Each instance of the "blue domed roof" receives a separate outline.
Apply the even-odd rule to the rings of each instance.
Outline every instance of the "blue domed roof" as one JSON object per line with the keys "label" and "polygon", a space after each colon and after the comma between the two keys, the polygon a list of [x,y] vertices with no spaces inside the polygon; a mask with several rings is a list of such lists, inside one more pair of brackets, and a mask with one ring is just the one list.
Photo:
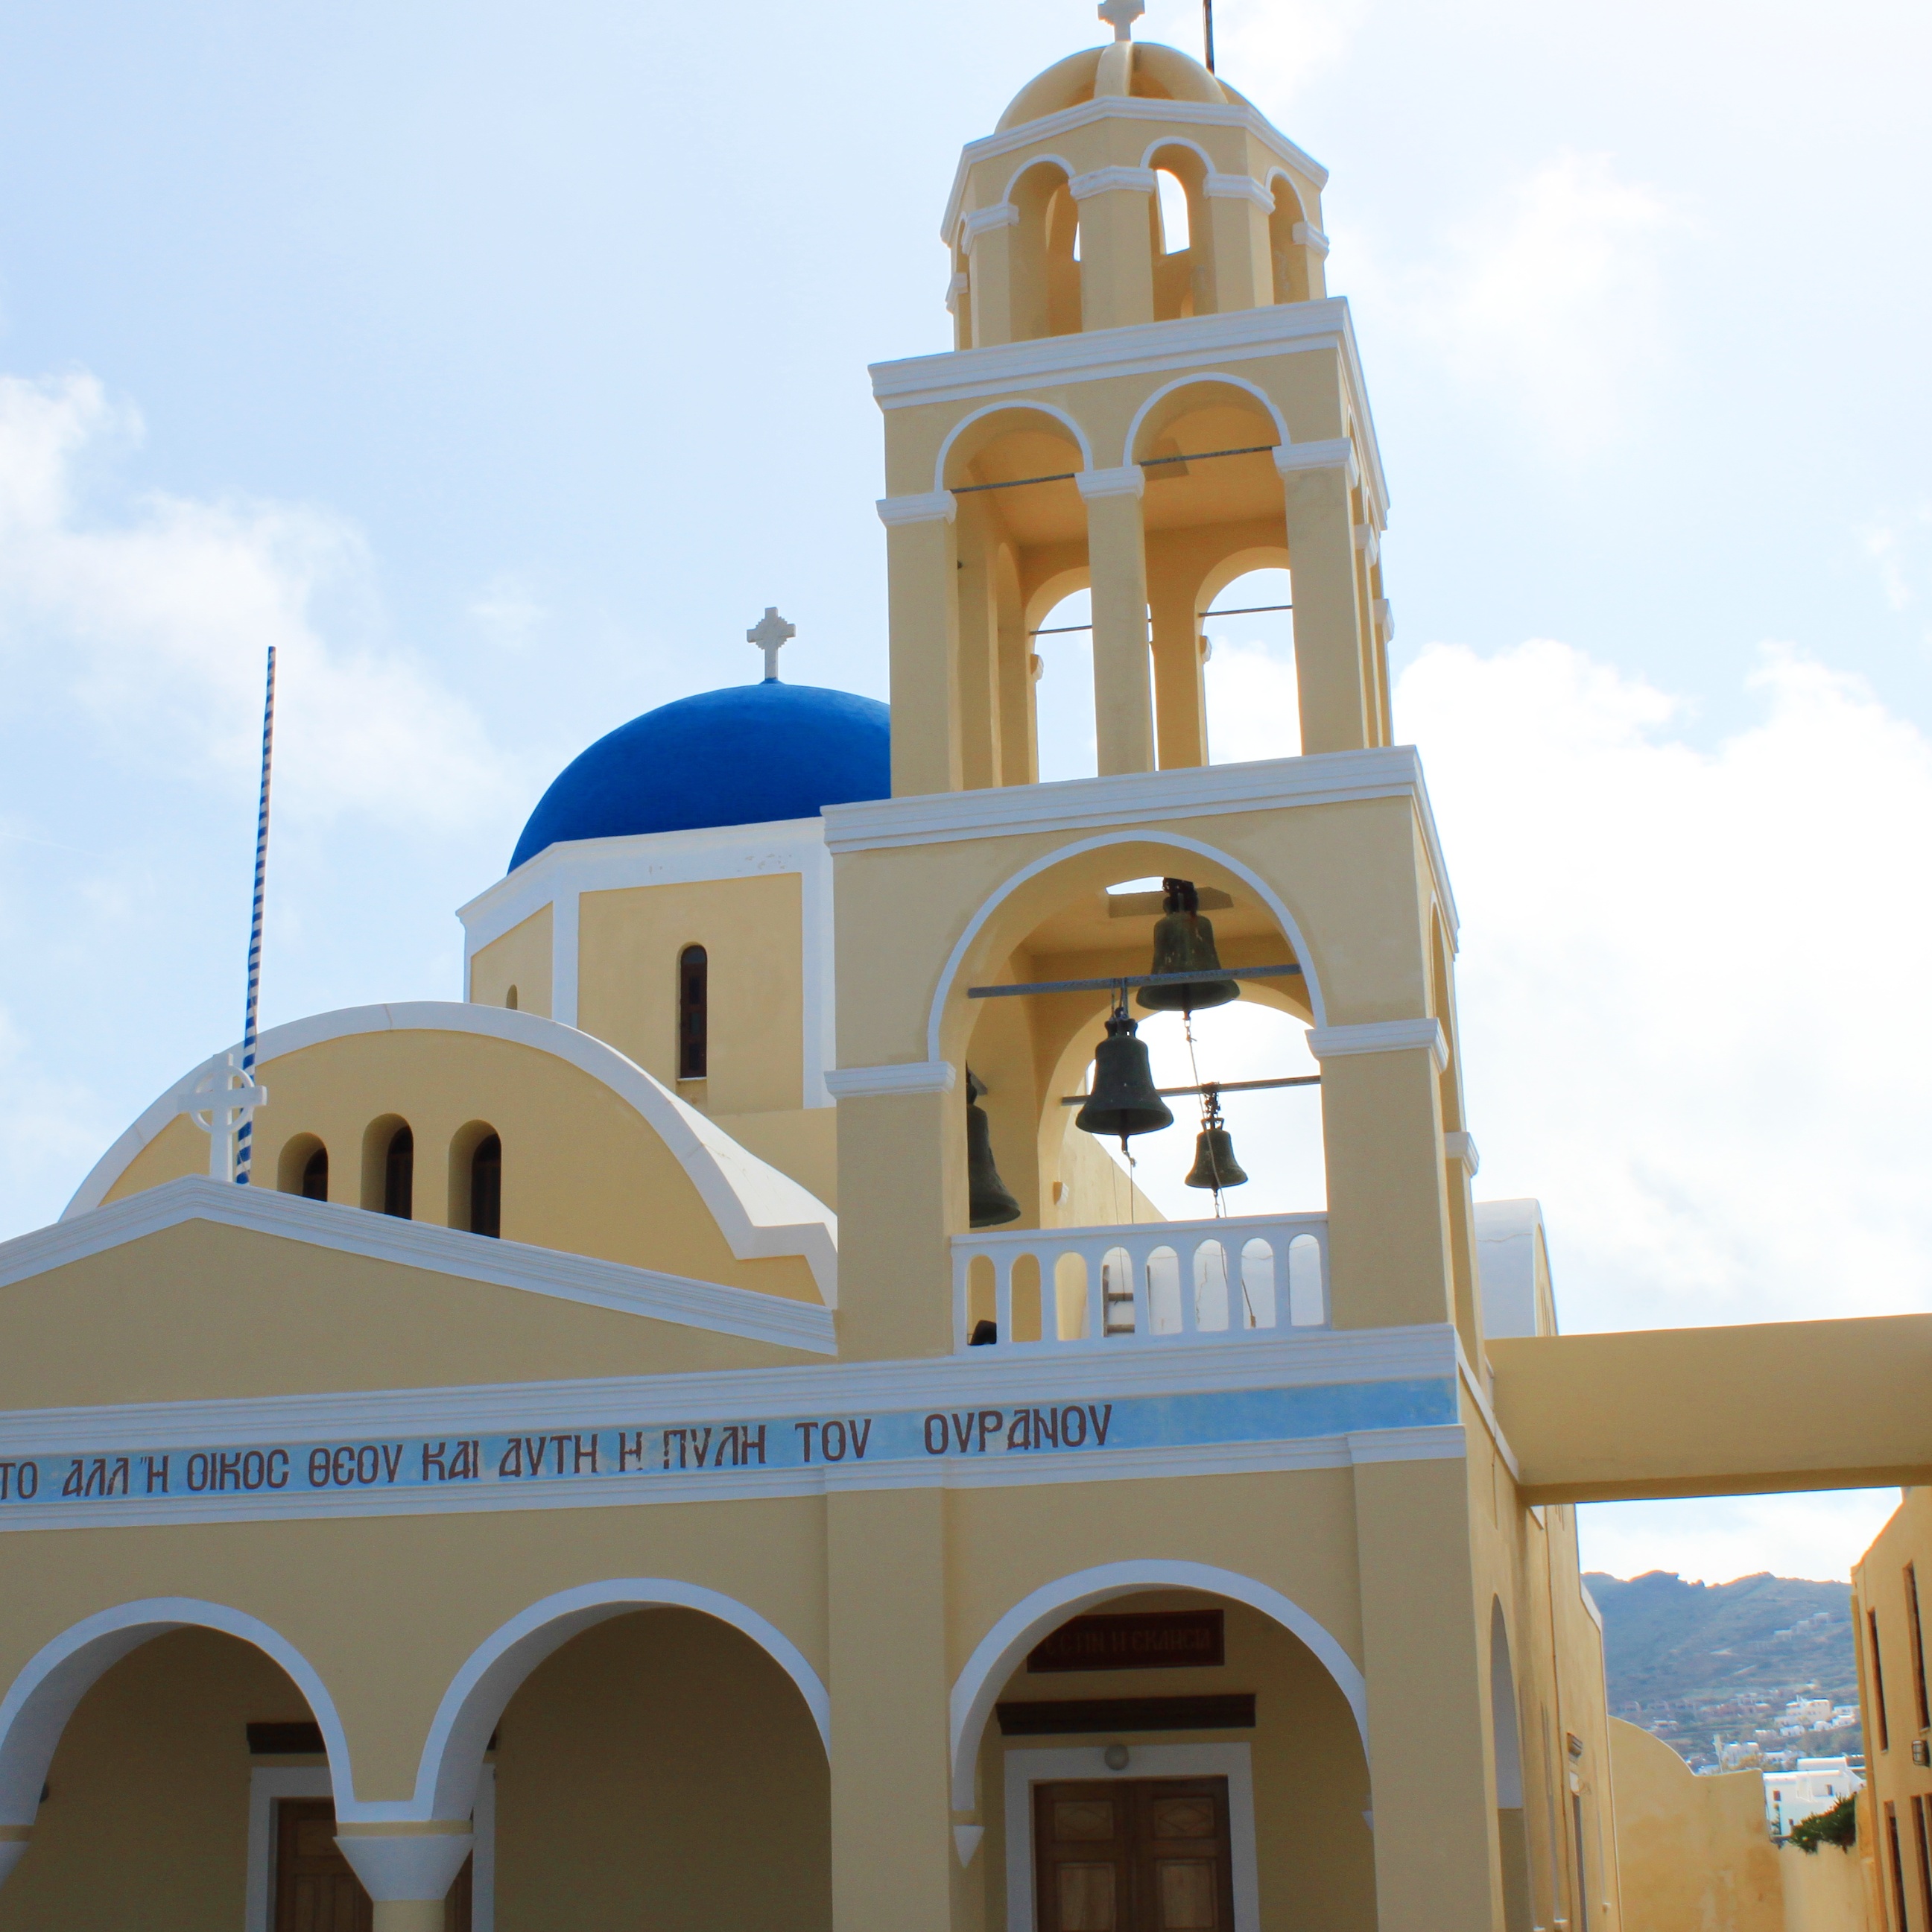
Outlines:
{"label": "blue domed roof", "polygon": [[817,815],[826,805],[885,798],[890,794],[889,706],[862,696],[773,680],[684,698],[640,716],[592,745],[560,774],[539,801],[517,843],[511,871],[558,842],[766,822]]}

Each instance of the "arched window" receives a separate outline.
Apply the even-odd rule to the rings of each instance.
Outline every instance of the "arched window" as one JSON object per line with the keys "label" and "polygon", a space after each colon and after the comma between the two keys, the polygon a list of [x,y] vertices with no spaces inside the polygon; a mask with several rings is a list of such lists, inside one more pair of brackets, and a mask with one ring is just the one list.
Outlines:
{"label": "arched window", "polygon": [[309,1156],[303,1167],[298,1192],[304,1198],[326,1202],[328,1197],[328,1156],[326,1146],[318,1146]]}
{"label": "arched window", "polygon": [[471,1232],[494,1238],[500,1237],[502,1151],[500,1136],[492,1132],[478,1142],[470,1156],[469,1229]]}
{"label": "arched window", "polygon": [[694,944],[686,947],[680,956],[678,973],[678,1076],[680,1080],[697,1080],[708,1077],[708,957],[704,946]]}
{"label": "arched window", "polygon": [[519,992],[516,985],[512,984],[508,989],[505,1003],[507,1010],[518,1010],[519,1007]]}
{"label": "arched window", "polygon": [[385,1156],[382,1211],[393,1217],[412,1218],[413,1136],[407,1124],[398,1126],[389,1138]]}
{"label": "arched window", "polygon": [[283,1193],[315,1200],[326,1201],[328,1198],[328,1157],[326,1145],[314,1134],[302,1133],[293,1136],[281,1148],[277,1164],[277,1188]]}

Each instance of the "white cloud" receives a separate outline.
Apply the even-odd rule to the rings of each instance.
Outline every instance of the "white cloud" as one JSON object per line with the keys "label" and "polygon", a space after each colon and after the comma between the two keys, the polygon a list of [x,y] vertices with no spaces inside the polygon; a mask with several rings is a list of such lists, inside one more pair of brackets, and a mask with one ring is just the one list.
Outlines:
{"label": "white cloud", "polygon": [[0,376],[0,652],[22,714],[83,712],[129,764],[188,776],[204,769],[226,783],[255,757],[264,652],[272,643],[278,652],[278,795],[316,817],[354,811],[407,818],[424,827],[460,823],[501,776],[501,763],[473,712],[407,656],[374,640],[372,572],[362,540],[341,518],[309,506],[151,494],[116,515],[92,510],[88,472],[103,455],[139,435],[139,417],[112,404],[95,378],[76,374],[44,381]]}
{"label": "white cloud", "polygon": [[1932,1130],[1932,1042],[1905,1018],[1922,1004],[1932,909],[1916,883],[1920,828],[1932,820],[1932,746],[1855,680],[1773,647],[1750,681],[1763,715],[1707,750],[1688,742],[1682,703],[1560,644],[1536,641],[1485,659],[1458,646],[1432,647],[1403,676],[1396,698],[1400,733],[1422,746],[1463,922],[1459,981],[1471,1124],[1485,1159],[1480,1194],[1535,1193],[1545,1202],[1568,1324],[1588,1329],[1874,1312],[1924,1307],[1932,1244],[1932,1200],[1923,1176]]}
{"label": "white cloud", "polygon": [[1612,156],[1565,151],[1546,158],[1498,190],[1442,233],[1431,257],[1399,266],[1382,259],[1373,246],[1350,243],[1352,291],[1465,386],[1525,424],[1556,454],[1574,458],[1631,434],[1651,416],[1646,396],[1670,360],[1664,303],[1666,249],[1689,226],[1682,212],[1655,188],[1622,176]]}

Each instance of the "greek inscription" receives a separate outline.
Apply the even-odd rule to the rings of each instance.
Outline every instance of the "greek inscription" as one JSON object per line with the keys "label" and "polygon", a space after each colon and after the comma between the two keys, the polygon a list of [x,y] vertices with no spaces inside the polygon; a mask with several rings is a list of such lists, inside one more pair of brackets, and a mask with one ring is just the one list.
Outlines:
{"label": "greek inscription", "polygon": [[627,1434],[622,1431],[617,1432],[619,1474],[628,1473],[634,1467],[641,1471],[644,1462],[644,1431],[640,1429]]}
{"label": "greek inscription", "polygon": [[[146,1466],[146,1492],[149,1495],[169,1492],[170,1456],[148,1455],[142,1459]],[[285,1466],[286,1460],[286,1452],[276,1451],[282,1458]]]}

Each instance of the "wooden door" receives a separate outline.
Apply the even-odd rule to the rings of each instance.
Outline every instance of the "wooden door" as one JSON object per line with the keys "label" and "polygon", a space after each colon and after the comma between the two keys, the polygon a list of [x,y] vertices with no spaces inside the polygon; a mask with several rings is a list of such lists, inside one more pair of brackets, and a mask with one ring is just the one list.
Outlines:
{"label": "wooden door", "polygon": [[1047,1784],[1034,1787],[1035,1854],[1039,1932],[1233,1932],[1232,1858],[1225,1778]]}
{"label": "wooden door", "polygon": [[274,1932],[371,1932],[373,1906],[361,1883],[334,1843],[335,1822],[332,1799],[283,1799],[278,1808]]}
{"label": "wooden door", "polygon": [[[334,1843],[335,1824],[332,1799],[281,1800],[278,1807],[274,1932],[371,1932],[374,1907],[354,1873]],[[466,1862],[448,1893],[445,1907],[445,1932],[470,1932],[472,1858]]]}

